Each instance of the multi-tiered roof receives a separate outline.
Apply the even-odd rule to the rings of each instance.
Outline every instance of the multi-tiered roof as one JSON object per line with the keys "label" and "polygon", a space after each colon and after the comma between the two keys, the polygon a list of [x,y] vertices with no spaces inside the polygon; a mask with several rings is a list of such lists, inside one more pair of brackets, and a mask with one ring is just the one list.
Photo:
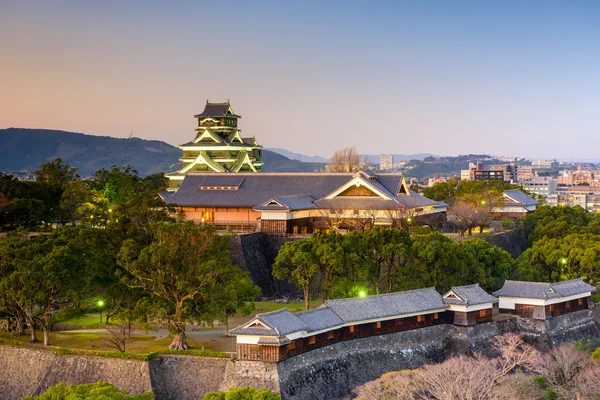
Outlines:
{"label": "multi-tiered roof", "polygon": [[179,186],[188,172],[259,172],[263,163],[261,159],[261,152],[262,146],[258,145],[255,138],[245,138],[241,136],[241,131],[238,127],[238,120],[242,117],[234,113],[229,102],[223,103],[211,103],[207,101],[204,111],[194,116],[198,121],[198,126],[195,130],[196,138],[190,142],[178,146],[184,151],[180,160],[184,164],[181,169],[167,175],[170,181],[169,190],[176,190]]}

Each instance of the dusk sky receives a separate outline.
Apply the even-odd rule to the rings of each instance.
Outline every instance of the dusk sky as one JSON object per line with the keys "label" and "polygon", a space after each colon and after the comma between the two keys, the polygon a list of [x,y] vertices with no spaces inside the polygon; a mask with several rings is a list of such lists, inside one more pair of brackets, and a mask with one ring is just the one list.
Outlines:
{"label": "dusk sky", "polygon": [[279,147],[303,154],[328,156],[341,147],[354,144],[360,153],[433,153],[443,155],[475,153],[551,158],[600,159],[600,1],[565,0],[561,1],[306,1],[134,2],[115,1],[89,2],[43,1],[37,2],[0,0],[0,128],[17,127],[56,129],[117,137],[130,136],[162,140],[175,145],[194,139],[195,113],[201,112],[206,101],[231,101],[233,110],[243,116],[240,125],[244,136],[255,136],[264,147]]}

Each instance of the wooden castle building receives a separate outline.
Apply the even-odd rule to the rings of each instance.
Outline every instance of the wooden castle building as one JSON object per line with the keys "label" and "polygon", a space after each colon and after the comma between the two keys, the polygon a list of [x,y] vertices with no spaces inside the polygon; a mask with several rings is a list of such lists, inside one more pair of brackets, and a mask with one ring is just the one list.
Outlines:
{"label": "wooden castle building", "polygon": [[502,288],[493,294],[499,298],[499,307],[501,312],[514,313],[522,317],[544,320],[553,317],[594,307],[591,295],[597,288],[584,282],[580,279],[571,280],[553,283],[513,281],[507,280]]}
{"label": "wooden castle building", "polygon": [[238,359],[277,362],[293,356],[343,341],[404,331],[442,324],[452,324],[466,327],[490,322],[498,311],[497,303],[500,302],[500,312],[516,313],[522,318],[545,319],[576,311],[580,311],[591,307],[591,293],[597,289],[579,279],[551,284],[532,282],[506,281],[504,287],[495,293],[500,299],[485,292],[478,284],[454,287],[442,296],[433,287],[358,298],[350,298],[326,301],[323,305],[312,310],[294,313],[286,309],[256,315],[252,320],[228,332],[236,337]]}
{"label": "wooden castle building", "polygon": [[270,234],[310,234],[316,229],[348,229],[369,229],[376,225],[397,226],[403,221],[409,220],[416,224],[445,221],[447,205],[427,198],[410,189],[401,173],[375,174],[368,171],[360,171],[356,173],[241,173],[187,172],[176,192],[165,197],[165,202],[178,208],[186,217],[199,223],[208,223],[223,227],[235,225]]}
{"label": "wooden castle building", "polygon": [[258,145],[255,138],[241,137],[241,131],[238,127],[238,120],[242,117],[234,113],[229,102],[223,103],[211,103],[207,101],[203,112],[194,116],[198,121],[198,126],[195,130],[196,136],[192,141],[179,146],[183,153],[180,159],[183,165],[180,170],[167,174],[169,181],[168,191],[175,191],[181,184],[187,173],[192,172],[231,172],[248,171],[255,172],[260,171],[263,164],[261,157],[262,146]]}

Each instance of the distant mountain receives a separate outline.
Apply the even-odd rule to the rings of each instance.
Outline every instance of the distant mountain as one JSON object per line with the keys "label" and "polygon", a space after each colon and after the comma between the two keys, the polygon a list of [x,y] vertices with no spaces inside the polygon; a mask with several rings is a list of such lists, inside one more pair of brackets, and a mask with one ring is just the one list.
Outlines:
{"label": "distant mountain", "polygon": [[298,153],[291,152],[285,149],[277,148],[268,148],[267,150],[284,156],[291,160],[297,160],[303,162],[327,163],[330,160],[319,156],[309,156]]}
{"label": "distant mountain", "polygon": [[[180,167],[181,150],[162,141],[135,138],[125,139],[54,130],[14,128],[0,129],[0,171],[11,173],[30,173],[36,170],[41,163],[59,158],[71,166],[79,168],[79,174],[83,177],[88,177],[101,168],[109,168],[113,165],[130,165],[143,176],[158,172],[172,172]],[[263,150],[264,171],[293,171],[304,172],[324,168],[324,164],[306,163],[291,159],[267,150]]]}

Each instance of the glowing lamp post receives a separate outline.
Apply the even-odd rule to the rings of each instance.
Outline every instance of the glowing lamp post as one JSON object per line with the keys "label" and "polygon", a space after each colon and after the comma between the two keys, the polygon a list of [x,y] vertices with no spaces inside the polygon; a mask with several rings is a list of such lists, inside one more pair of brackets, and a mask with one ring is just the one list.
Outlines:
{"label": "glowing lamp post", "polygon": [[97,303],[98,306],[100,310],[100,323],[102,323],[102,308],[104,304],[105,303],[101,300],[100,299]]}
{"label": "glowing lamp post", "polygon": [[566,265],[568,261],[567,258],[563,258],[559,261],[564,265]]}
{"label": "glowing lamp post", "polygon": [[364,291],[360,291],[358,294],[360,298],[362,298],[366,297],[366,292]]}

